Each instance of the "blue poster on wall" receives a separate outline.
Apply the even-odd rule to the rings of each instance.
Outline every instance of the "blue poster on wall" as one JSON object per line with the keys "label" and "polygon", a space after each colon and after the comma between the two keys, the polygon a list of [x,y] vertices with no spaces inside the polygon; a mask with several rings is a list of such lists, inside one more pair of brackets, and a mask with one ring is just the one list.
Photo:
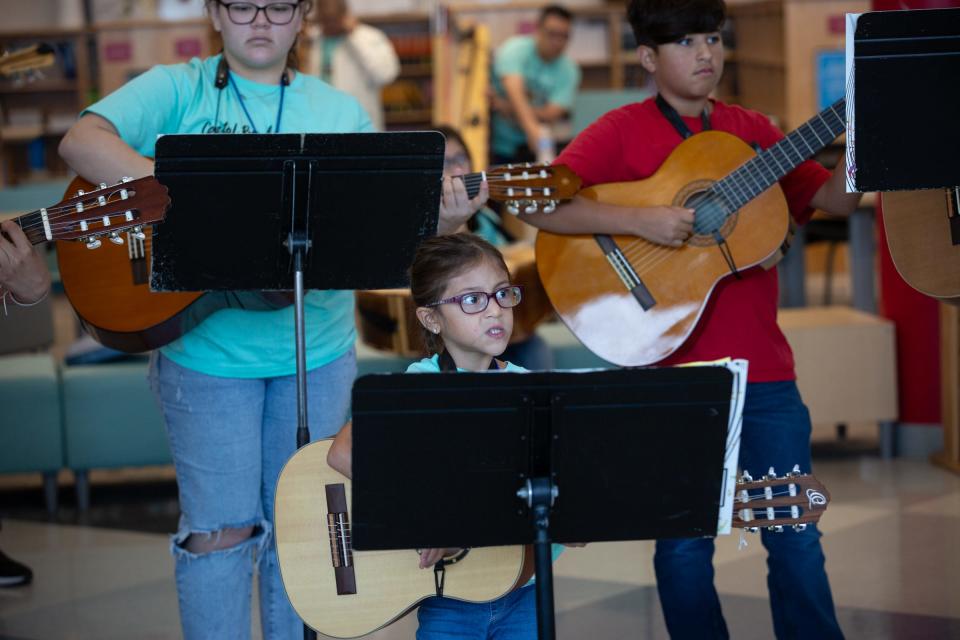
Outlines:
{"label": "blue poster on wall", "polygon": [[845,95],[845,50],[825,50],[816,52],[816,74],[818,102],[818,110],[824,110]]}

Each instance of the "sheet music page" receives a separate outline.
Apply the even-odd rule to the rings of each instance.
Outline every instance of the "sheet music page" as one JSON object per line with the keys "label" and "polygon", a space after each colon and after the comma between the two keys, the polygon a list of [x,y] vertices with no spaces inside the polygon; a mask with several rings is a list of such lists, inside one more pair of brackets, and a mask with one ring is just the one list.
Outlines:
{"label": "sheet music page", "polygon": [[724,358],[718,361],[685,363],[677,366],[723,366],[732,372],[733,378],[723,472],[723,479],[719,504],[717,535],[729,535],[732,529],[733,506],[735,499],[740,443],[747,379],[748,361],[741,359]]}
{"label": "sheet music page", "polygon": [[854,48],[854,41],[857,22],[861,14],[846,13],[845,64],[846,74],[845,78],[846,86],[846,98],[845,102],[846,118],[846,147],[845,151],[846,163],[846,193],[853,193],[858,192],[856,185],[855,134],[855,123]]}

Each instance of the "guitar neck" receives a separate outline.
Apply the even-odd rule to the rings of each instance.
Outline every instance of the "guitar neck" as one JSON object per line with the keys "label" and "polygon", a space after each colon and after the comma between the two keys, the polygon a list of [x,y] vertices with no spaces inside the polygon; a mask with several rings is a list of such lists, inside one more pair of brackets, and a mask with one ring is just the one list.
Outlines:
{"label": "guitar neck", "polygon": [[812,118],[771,147],[744,164],[714,185],[714,189],[722,194],[733,210],[737,210],[762,193],[803,162],[809,159],[833,141],[845,128],[845,99],[840,99],[831,106]]}
{"label": "guitar neck", "polygon": [[49,241],[45,234],[45,229],[41,210],[37,210],[13,219],[12,221],[18,224],[23,232],[33,245],[40,244]]}
{"label": "guitar neck", "polygon": [[483,181],[484,173],[480,172],[474,172],[462,176],[467,192],[469,198],[474,198],[479,192],[482,181]]}

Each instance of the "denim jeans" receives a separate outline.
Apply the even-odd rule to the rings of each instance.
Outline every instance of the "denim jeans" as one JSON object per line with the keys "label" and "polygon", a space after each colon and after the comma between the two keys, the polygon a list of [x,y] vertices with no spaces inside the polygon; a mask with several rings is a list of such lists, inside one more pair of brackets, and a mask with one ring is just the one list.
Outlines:
{"label": "denim jeans", "polygon": [[[768,588],[775,635],[780,640],[807,639],[828,640],[843,637],[837,621],[819,539],[821,535],[815,526],[810,526],[802,533],[788,528],[782,533],[761,531],[761,540],[768,553]],[[714,572],[712,564],[714,542],[713,538],[657,540],[654,560],[658,590],[667,626],[673,640],[725,639],[729,637],[717,593],[713,584]],[[811,470],[809,441],[811,428],[809,414],[793,381],[749,384],[747,389],[740,452],[740,467],[759,479],[772,465],[779,476],[798,465],[803,473]]]}
{"label": "denim jeans", "polygon": [[[179,531],[171,538],[182,630],[186,640],[223,638],[242,639],[251,636],[252,579],[255,565],[259,573],[259,593],[262,632],[265,640],[302,638],[302,623],[289,603],[281,581],[272,530],[275,489],[281,469],[296,448],[297,408],[295,375],[263,379],[241,379],[210,376],[180,366],[157,352],[152,355],[149,380],[163,412],[177,477],[181,513]],[[350,390],[357,367],[353,349],[335,361],[308,372],[308,416],[311,439],[333,436],[344,423],[349,409]],[[254,526],[253,536],[239,545],[206,553],[193,554],[183,546],[190,535],[216,535],[225,528],[241,528]]]}
{"label": "denim jeans", "polygon": [[418,612],[419,625],[415,640],[536,640],[537,636],[535,585],[529,584],[496,600],[486,603],[472,603],[450,598],[430,597],[421,603]]}

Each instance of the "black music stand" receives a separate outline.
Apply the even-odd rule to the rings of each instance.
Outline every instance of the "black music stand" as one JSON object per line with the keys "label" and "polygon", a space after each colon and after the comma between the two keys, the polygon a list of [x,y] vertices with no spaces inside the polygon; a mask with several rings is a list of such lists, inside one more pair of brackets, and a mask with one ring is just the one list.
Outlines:
{"label": "black music stand", "polygon": [[[374,134],[167,135],[157,140],[155,175],[169,190],[172,206],[152,236],[151,291],[218,291],[245,308],[264,308],[257,295],[242,295],[242,291],[294,291],[295,345],[297,369],[297,449],[310,442],[307,414],[304,318],[304,289],[361,289],[406,286],[409,265],[421,239],[436,235],[445,139],[437,132]],[[305,625],[305,638],[314,635]]]}
{"label": "black music stand", "polygon": [[554,626],[550,542],[588,542],[716,535],[723,484],[724,458],[734,374],[723,366],[513,374],[372,375],[357,380],[353,393],[352,532],[354,549],[364,550],[535,544],[538,627],[541,640],[554,638]]}
{"label": "black music stand", "polygon": [[859,15],[854,36],[854,127],[855,186],[858,191],[890,191],[957,187],[960,183],[960,165],[957,161],[957,152],[960,148],[960,120],[956,117],[960,106],[960,87],[956,81],[960,74],[960,8],[870,12]]}

